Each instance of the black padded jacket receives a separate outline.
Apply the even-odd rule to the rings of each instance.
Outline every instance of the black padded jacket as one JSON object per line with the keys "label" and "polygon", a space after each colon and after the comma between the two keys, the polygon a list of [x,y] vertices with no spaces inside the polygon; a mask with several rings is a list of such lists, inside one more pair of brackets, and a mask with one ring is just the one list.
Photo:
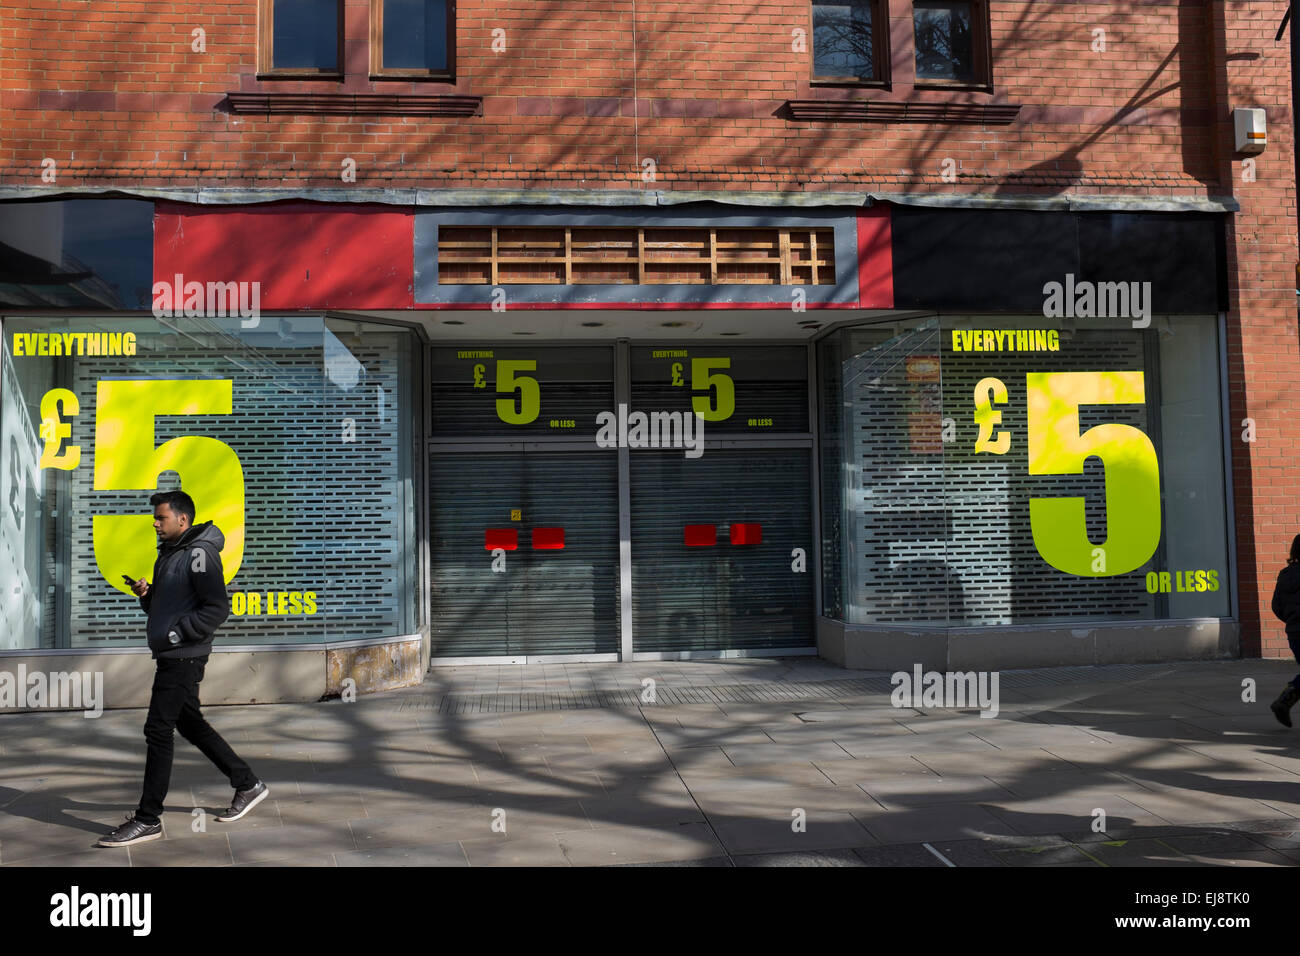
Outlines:
{"label": "black padded jacket", "polygon": [[[220,556],[225,540],[222,532],[209,521],[194,525],[174,544],[160,543],[149,590],[140,599],[141,608],[148,614],[147,630],[149,647],[155,660],[204,656],[210,654],[215,629],[229,617],[230,608]],[[169,631],[175,631],[179,638],[178,644],[169,640]]]}
{"label": "black padded jacket", "polygon": [[1300,563],[1286,566],[1279,574],[1271,605],[1274,614],[1285,623],[1285,628],[1289,637],[1300,637]]}

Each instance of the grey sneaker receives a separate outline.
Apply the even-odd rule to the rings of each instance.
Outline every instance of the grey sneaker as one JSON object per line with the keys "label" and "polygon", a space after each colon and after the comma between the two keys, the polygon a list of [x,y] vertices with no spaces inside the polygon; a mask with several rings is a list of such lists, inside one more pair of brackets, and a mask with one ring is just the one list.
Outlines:
{"label": "grey sneaker", "polygon": [[163,836],[161,823],[149,824],[136,820],[133,814],[128,814],[126,822],[98,841],[97,845],[103,847],[122,847],[159,839]]}
{"label": "grey sneaker", "polygon": [[1269,705],[1279,723],[1286,727],[1292,727],[1292,722],[1289,711],[1300,701],[1300,693],[1293,684],[1288,684],[1280,696]]}
{"label": "grey sneaker", "polygon": [[269,790],[263,782],[259,781],[253,787],[243,790],[236,791],[234,798],[230,807],[215,819],[221,823],[234,822],[241,818],[269,795]]}

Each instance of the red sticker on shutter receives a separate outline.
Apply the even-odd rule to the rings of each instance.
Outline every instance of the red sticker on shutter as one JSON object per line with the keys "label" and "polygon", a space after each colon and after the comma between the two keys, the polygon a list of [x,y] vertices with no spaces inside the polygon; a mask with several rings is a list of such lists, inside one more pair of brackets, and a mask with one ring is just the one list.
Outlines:
{"label": "red sticker on shutter", "polygon": [[730,544],[735,545],[756,545],[762,543],[761,523],[730,524]]}
{"label": "red sticker on shutter", "polygon": [[695,525],[685,525],[684,534],[685,545],[689,547],[714,546],[717,540],[716,525],[710,524],[697,524]]}
{"label": "red sticker on shutter", "polygon": [[499,548],[510,551],[517,550],[518,546],[518,533],[516,529],[487,529],[485,533],[485,549],[491,551]]}
{"label": "red sticker on shutter", "polygon": [[539,550],[558,550],[564,548],[564,528],[536,528],[532,530],[532,548]]}

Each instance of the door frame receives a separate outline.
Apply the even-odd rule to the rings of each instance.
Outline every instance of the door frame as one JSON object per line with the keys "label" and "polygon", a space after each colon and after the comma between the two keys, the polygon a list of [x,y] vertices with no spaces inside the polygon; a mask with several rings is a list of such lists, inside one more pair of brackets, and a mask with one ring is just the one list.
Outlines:
{"label": "door frame", "polygon": [[[757,339],[740,341],[718,338],[631,339],[622,336],[615,339],[540,340],[528,343],[499,339],[430,340],[424,343],[426,376],[425,387],[427,414],[424,431],[425,500],[431,491],[431,455],[439,451],[464,452],[555,451],[589,450],[592,442],[561,436],[509,440],[496,436],[484,438],[434,438],[433,427],[436,410],[433,404],[433,349],[470,345],[484,349],[533,347],[542,350],[600,346],[614,349],[614,409],[621,403],[631,406],[631,348],[636,347],[683,348],[698,345],[723,348],[774,347],[803,348],[806,356],[808,401],[807,431],[759,437],[732,436],[720,439],[705,439],[705,448],[806,448],[811,460],[809,506],[811,510],[809,572],[812,576],[813,601],[810,624],[814,638],[813,646],[661,652],[636,650],[633,619],[630,474],[631,450],[625,447],[616,448],[619,551],[619,649],[616,653],[525,655],[502,655],[478,657],[438,656],[433,654],[432,579],[437,556],[432,552],[432,525],[427,523],[430,541],[428,554],[430,651],[429,667],[485,664],[586,663],[668,660],[710,660],[818,655],[816,628],[822,604],[820,568],[821,564],[816,343],[808,339]],[[430,508],[427,521],[434,519]]]}

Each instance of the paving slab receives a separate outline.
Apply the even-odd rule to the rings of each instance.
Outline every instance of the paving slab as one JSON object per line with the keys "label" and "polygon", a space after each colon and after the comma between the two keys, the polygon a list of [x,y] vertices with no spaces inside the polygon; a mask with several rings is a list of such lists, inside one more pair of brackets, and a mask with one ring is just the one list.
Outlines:
{"label": "paving slab", "polygon": [[[287,796],[283,798],[269,797],[266,802],[273,803],[275,814],[283,825],[303,824],[324,819],[349,819],[367,816],[366,803],[362,796],[352,793],[328,793],[318,792],[310,796]],[[262,809],[260,805],[248,814],[250,821]],[[382,799],[377,794],[376,799]]]}
{"label": "paving slab", "polygon": [[824,742],[795,745],[770,743],[766,744],[754,744],[724,745],[724,751],[733,764],[739,767],[750,765],[763,765],[802,761],[813,761],[819,759],[842,759],[847,755],[845,749],[835,742]]}
{"label": "paving slab", "polygon": [[1025,748],[1012,751],[986,750],[940,754],[922,754],[912,758],[922,766],[940,775],[959,774],[976,774],[997,777],[1026,776],[1049,772],[1072,771],[1079,769],[1075,764],[1044,749]]}
{"label": "paving slab", "polygon": [[890,810],[958,803],[974,804],[1015,797],[1011,791],[986,777],[970,775],[954,775],[941,777],[913,777],[862,781],[858,786],[882,806]]}
{"label": "paving slab", "polygon": [[798,787],[779,785],[732,790],[696,793],[695,798],[711,819],[743,817],[777,818],[789,820],[794,809],[804,809],[807,813],[854,810],[867,811],[878,809],[880,805],[858,786],[848,785],[833,787]]}
{"label": "paving slab", "polygon": [[969,804],[949,805],[855,814],[856,818],[880,844],[966,839],[991,835],[1016,835],[1019,831],[983,807]]}
{"label": "paving slab", "polygon": [[354,851],[337,852],[332,855],[338,867],[401,867],[405,866],[426,867],[468,867],[469,863],[464,851],[458,842],[428,846],[396,846]]}
{"label": "paving slab", "polygon": [[680,776],[688,788],[693,792],[702,794],[777,786],[820,787],[835,787],[835,783],[811,763],[799,763],[713,769],[680,771]]}
{"label": "paving slab", "polygon": [[561,847],[555,833],[526,838],[509,840],[499,837],[460,841],[470,866],[567,866],[572,865]]}
{"label": "paving slab", "polygon": [[1174,824],[1209,824],[1217,822],[1262,819],[1277,815],[1277,809],[1258,800],[1224,793],[1199,792],[1163,787],[1143,793],[1128,793],[1126,799]]}
{"label": "paving slab", "polygon": [[851,756],[860,758],[890,755],[909,755],[921,757],[928,755],[977,752],[982,753],[998,752],[997,747],[968,732],[935,731],[908,735],[892,735],[877,737],[838,737],[835,742]]}
{"label": "paving slab", "polygon": [[1075,842],[1092,832],[1094,824],[1101,819],[1095,811],[1104,810],[1106,832],[1118,827],[1164,826],[1172,822],[1133,802],[1133,797],[1125,797],[1110,791],[1084,791],[1039,798],[989,801],[983,805],[989,812],[1019,833],[1030,835],[1060,834]]}
{"label": "paving slab", "polygon": [[234,863],[228,839],[224,835],[206,834],[202,838],[178,840],[168,839],[153,841],[123,848],[105,848],[107,852],[124,852],[129,854],[131,867],[194,867],[225,866]]}
{"label": "paving slab", "polygon": [[132,864],[128,853],[121,849],[95,848],[86,850],[67,853],[55,853],[51,855],[25,859],[17,862],[0,864],[5,867],[35,867],[84,868],[129,868]]}
{"label": "paving slab", "polygon": [[351,815],[349,819],[361,817],[378,818],[421,813],[433,815],[460,810],[475,809],[483,810],[487,805],[474,790],[448,794],[435,790],[427,794],[414,790],[398,793],[365,794],[360,800],[364,813]]}
{"label": "paving slab", "polygon": [[1119,792],[1135,789],[1143,789],[1140,782],[1124,774],[1112,771],[1071,770],[1044,774],[1028,773],[1012,775],[990,774],[988,778],[1013,796],[1029,799],[1049,798],[1064,794],[1082,794],[1090,792]]}
{"label": "paving slab", "polygon": [[119,819],[100,825],[89,824],[78,827],[39,823],[18,832],[0,837],[0,864],[29,860],[39,857],[85,851],[93,849],[99,838],[110,832],[123,820]]}
{"label": "paving slab", "polygon": [[589,826],[596,829],[611,826],[643,825],[648,826],[685,823],[705,823],[705,817],[693,799],[669,798],[648,794],[644,798],[608,797],[580,801]]}
{"label": "paving slab", "polygon": [[475,839],[491,834],[492,817],[487,810],[465,809],[445,812],[395,815],[386,817],[349,820],[349,826],[357,849],[364,851],[385,847],[407,847],[430,846],[458,842],[463,839]]}
{"label": "paving slab", "polygon": [[[652,775],[619,774],[601,777],[604,787],[603,797],[614,799],[644,800],[653,798],[666,800],[673,799],[690,798],[691,792],[684,781],[675,773],[660,773]],[[589,799],[600,799],[602,795],[598,794]]]}
{"label": "paving slab", "polygon": [[773,743],[801,746],[835,741],[841,738],[852,740],[885,736],[898,736],[915,734],[913,730],[894,720],[878,722],[857,722],[850,724],[813,724],[797,728],[775,728],[768,730],[767,734]]}
{"label": "paving slab", "polygon": [[708,825],[698,822],[671,826],[657,827],[619,825],[595,829],[558,832],[555,836],[566,858],[574,866],[592,866],[708,859],[725,852]]}
{"label": "paving slab", "polygon": [[789,814],[771,819],[731,819],[711,820],[718,837],[727,850],[733,853],[780,852],[846,848],[873,845],[878,842],[851,813],[831,811],[808,812],[801,831],[793,828],[794,819]]}
{"label": "paving slab", "polygon": [[813,761],[815,767],[837,785],[857,784],[865,781],[919,776],[934,777],[939,775],[935,770],[927,766],[918,759],[910,756],[895,756],[871,758],[848,758]]}
{"label": "paving slab", "polygon": [[302,855],[306,851],[322,851],[333,852],[353,850],[358,848],[346,821],[335,822],[283,826],[277,830],[230,832],[228,838],[234,863],[269,861]]}

